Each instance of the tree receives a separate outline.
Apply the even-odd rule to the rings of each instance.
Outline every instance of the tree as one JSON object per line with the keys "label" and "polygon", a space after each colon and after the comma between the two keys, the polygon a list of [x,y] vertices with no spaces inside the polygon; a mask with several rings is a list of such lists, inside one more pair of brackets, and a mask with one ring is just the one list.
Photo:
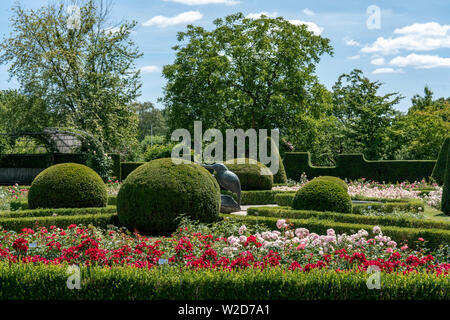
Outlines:
{"label": "tree", "polygon": [[215,29],[210,32],[201,27],[189,25],[186,32],[178,33],[178,41],[183,42],[173,48],[176,52],[176,58],[173,64],[164,67],[163,74],[167,80],[163,101],[167,108],[170,129],[183,128],[192,130],[194,120],[203,120],[203,128],[216,128],[222,130],[228,128],[278,129],[282,132],[295,126],[295,118],[300,114],[316,114],[317,105],[308,103],[314,101],[312,89],[318,82],[314,73],[316,65],[324,53],[332,54],[332,48],[329,44],[329,40],[308,31],[306,25],[295,25],[280,17],[276,18],[263,17],[256,19],[245,18],[241,12],[214,21]]}
{"label": "tree", "polygon": [[396,116],[388,135],[389,137],[389,151],[388,153],[391,158],[398,159],[415,159],[432,160],[437,158],[443,140],[447,137],[450,130],[450,100],[442,98],[433,101],[433,92],[427,87],[425,87],[425,97],[421,97],[417,94],[411,99],[412,104],[407,113]]}
{"label": "tree", "polygon": [[139,122],[138,129],[139,141],[142,141],[146,136],[150,135],[165,136],[168,131],[167,126],[167,122],[164,110],[157,109],[151,102],[144,102],[142,103],[135,103],[134,107],[138,116]]}
{"label": "tree", "polygon": [[69,126],[86,131],[96,136],[103,144],[107,150],[121,149],[129,144],[137,131],[137,119],[130,104],[138,96],[140,87],[140,75],[133,62],[142,55],[129,37],[137,22],[126,22],[114,27],[108,21],[111,6],[103,1],[87,0],[82,2],[80,7],[73,6],[68,8],[63,4],[53,4],[34,10],[25,10],[19,4],[13,8],[11,36],[2,41],[0,63],[9,64],[10,77],[16,77],[21,87],[21,92],[30,97],[42,99],[43,103],[50,108],[52,115],[59,119],[58,126]]}
{"label": "tree", "polygon": [[333,87],[333,113],[339,122],[338,126],[341,138],[338,142],[339,153],[357,152],[361,152],[369,159],[375,159],[384,158],[387,138],[388,138],[387,129],[391,126],[393,119],[398,113],[393,107],[403,98],[397,93],[390,93],[383,95],[379,95],[378,91],[383,84],[377,81],[373,82],[363,75],[361,70],[355,69],[349,74],[342,74]]}

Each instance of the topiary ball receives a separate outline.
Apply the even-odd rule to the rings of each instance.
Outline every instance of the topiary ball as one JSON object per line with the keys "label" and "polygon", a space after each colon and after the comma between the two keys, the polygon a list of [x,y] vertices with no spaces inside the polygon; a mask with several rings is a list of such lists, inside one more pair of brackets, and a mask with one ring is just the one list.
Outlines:
{"label": "topiary ball", "polygon": [[323,180],[317,180],[313,179],[297,191],[292,203],[292,208],[298,210],[330,211],[344,213],[351,213],[352,209],[352,204],[351,199],[347,192],[339,185],[334,182]]}
{"label": "topiary ball", "polygon": [[105,207],[107,203],[107,188],[100,176],[92,169],[84,165],[73,163],[64,163],[51,166],[40,173],[33,181],[28,194],[28,206],[30,209],[41,208],[76,208],[99,207]]}
{"label": "topiary ball", "polygon": [[[250,163],[248,158],[245,158],[245,163],[240,164],[237,159],[230,160],[225,162],[225,164],[229,170],[235,173],[239,178],[241,185],[241,190],[271,190],[273,185],[273,176],[269,169],[262,163],[258,162],[256,164]],[[262,174],[263,171],[266,174]]]}
{"label": "topiary ball", "polygon": [[347,183],[343,180],[337,177],[331,176],[320,176],[313,179],[314,180],[322,180],[334,182],[341,186],[345,189],[346,193],[348,191],[348,187]]}
{"label": "topiary ball", "polygon": [[150,235],[165,235],[175,231],[179,222],[177,218],[181,215],[185,215],[196,221],[208,223],[218,220],[220,207],[220,188],[214,177],[204,168],[197,164],[193,163],[174,164],[171,158],[162,158],[145,163],[129,174],[118,192],[117,205],[118,217],[121,224],[131,230],[136,229],[140,232]]}

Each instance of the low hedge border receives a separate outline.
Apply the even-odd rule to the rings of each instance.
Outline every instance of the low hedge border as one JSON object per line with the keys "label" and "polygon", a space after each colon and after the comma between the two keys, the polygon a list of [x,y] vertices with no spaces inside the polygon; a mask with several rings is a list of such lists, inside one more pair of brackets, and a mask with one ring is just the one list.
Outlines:
{"label": "low hedge border", "polygon": [[96,214],[116,213],[117,211],[115,206],[106,206],[108,207],[94,208],[72,208],[50,209],[38,209],[30,210],[10,211],[6,211],[0,212],[0,218],[17,218],[34,217],[57,216],[89,215]]}
{"label": "low hedge border", "polygon": [[[412,248],[420,236],[427,241],[427,247],[436,248],[440,245],[450,243],[450,230],[439,230],[412,228],[405,228],[393,226],[383,226],[382,228],[383,234],[389,236],[398,243],[402,243],[405,239]],[[364,229],[370,233],[373,227],[372,225],[364,224],[350,223],[336,222],[329,220],[321,220],[312,218],[310,219],[290,219],[290,223],[296,228],[302,227],[319,234],[326,234],[328,228],[333,228],[338,235],[343,233],[350,234],[357,233],[360,229]],[[260,224],[265,225],[269,228],[275,230],[277,229],[276,222],[280,219],[275,217],[240,216],[234,215],[226,215],[231,219],[239,221],[243,224]]]}
{"label": "low hedge border", "polygon": [[80,290],[71,290],[67,288],[67,266],[20,264],[10,264],[1,261],[0,266],[1,300],[142,300],[253,300],[328,300],[332,299],[341,300],[450,300],[450,291],[447,277],[425,274],[380,274],[380,290],[369,290],[366,283],[371,275],[364,272],[342,272],[314,270],[307,273],[287,270],[283,268],[270,268],[262,271],[253,269],[226,272],[215,270],[181,270],[171,267],[144,269],[120,267],[110,269],[92,266],[80,268],[81,279]]}
{"label": "low hedge border", "polygon": [[41,227],[46,227],[48,228],[53,225],[63,228],[67,228],[71,224],[93,225],[93,226],[105,228],[109,225],[119,225],[118,221],[117,214],[113,213],[106,213],[104,214],[91,214],[75,215],[55,216],[32,217],[10,218],[0,218],[0,228],[7,230],[11,230],[19,232],[24,228],[33,228],[37,225]]}
{"label": "low hedge border", "polygon": [[[28,203],[27,201],[19,200],[14,200],[10,202],[10,211],[28,210]],[[109,206],[115,206],[117,202],[117,196],[115,195],[108,195],[107,204]],[[0,212],[0,217],[1,215],[1,210]]]}
{"label": "low hedge border", "polygon": [[403,218],[388,216],[366,216],[358,214],[344,214],[333,212],[305,211],[306,210],[294,210],[288,207],[252,207],[247,210],[247,215],[252,216],[258,216],[284,218],[292,218],[307,219],[312,218],[322,220],[331,220],[336,222],[368,224],[373,226],[377,225],[382,226],[392,226],[412,228],[437,229],[450,230],[450,222],[421,219],[407,218]]}
{"label": "low hedge border", "polygon": [[[358,198],[352,200],[374,201],[378,201],[380,202],[357,203],[353,203],[352,208],[352,213],[361,214],[363,210],[368,210],[368,209],[390,213],[396,210],[402,211],[415,212],[423,212],[424,208],[424,204],[422,200],[416,199],[387,199],[365,198]],[[283,193],[279,193],[274,196],[275,202],[277,204],[280,206],[291,206],[293,200],[295,196],[295,193],[289,192],[285,192]],[[386,200],[394,200],[389,202]]]}

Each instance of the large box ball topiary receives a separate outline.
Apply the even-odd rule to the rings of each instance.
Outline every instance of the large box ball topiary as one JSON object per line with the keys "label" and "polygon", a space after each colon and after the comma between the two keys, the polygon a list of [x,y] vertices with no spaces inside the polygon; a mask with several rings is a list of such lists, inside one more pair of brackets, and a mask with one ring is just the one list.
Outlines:
{"label": "large box ball topiary", "polygon": [[348,191],[348,187],[347,183],[343,180],[337,177],[331,176],[318,176],[320,177],[316,177],[312,180],[321,180],[330,181],[335,183],[341,186],[345,189],[346,193]]}
{"label": "large box ball topiary", "polygon": [[297,191],[292,203],[293,209],[300,210],[330,211],[335,212],[348,213],[352,213],[352,205],[351,198],[342,186],[334,182],[319,179],[317,180],[313,179]]}
{"label": "large box ball topiary", "polygon": [[216,180],[206,169],[195,163],[174,164],[170,158],[161,158],[147,163],[134,170],[125,180],[119,192],[117,199],[117,205],[118,217],[121,224],[131,230],[136,228],[139,232],[150,235],[161,235],[168,234],[174,231],[178,224],[177,218],[181,215],[185,215],[194,220],[210,223],[218,220],[220,207],[220,189]]}
{"label": "large box ball topiary", "polygon": [[76,208],[99,207],[105,207],[107,203],[107,188],[100,176],[95,171],[88,167],[80,164],[70,163],[64,163],[51,166],[40,173],[34,180],[30,188],[28,196],[28,205],[30,209],[41,208]]}
{"label": "large box ball topiary", "polygon": [[[250,163],[248,158],[235,159],[224,162],[229,170],[235,173],[239,178],[241,185],[241,190],[271,190],[273,185],[273,176],[269,169],[263,164],[259,162],[254,163]],[[240,161],[244,162],[245,159],[245,163],[239,163]]]}

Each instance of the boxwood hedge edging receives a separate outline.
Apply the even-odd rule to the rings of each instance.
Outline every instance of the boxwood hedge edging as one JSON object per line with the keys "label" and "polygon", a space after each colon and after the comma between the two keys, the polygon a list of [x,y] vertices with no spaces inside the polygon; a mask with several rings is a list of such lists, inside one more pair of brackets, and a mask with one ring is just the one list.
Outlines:
{"label": "boxwood hedge edging", "polygon": [[110,269],[98,267],[80,267],[81,281],[81,290],[70,290],[67,286],[67,266],[20,264],[11,264],[1,261],[0,266],[0,300],[93,300],[201,300],[205,299],[216,300],[252,300],[256,301],[288,299],[295,300],[327,300],[331,299],[342,300],[425,300],[450,299],[448,278],[425,273],[415,274],[380,274],[380,290],[369,290],[366,285],[370,275],[364,272],[342,272],[315,270],[309,272],[289,271],[283,268],[270,268],[262,271],[252,269],[226,272],[215,270],[181,270],[171,267],[146,269],[119,267]]}
{"label": "boxwood hedge edging", "polygon": [[376,225],[383,226],[392,226],[412,228],[437,229],[450,230],[450,222],[421,219],[393,217],[391,216],[366,216],[358,214],[345,214],[333,212],[305,211],[307,210],[294,210],[288,207],[252,207],[247,210],[247,215],[252,216],[258,216],[297,219],[307,219],[312,218],[322,220],[329,220],[337,222],[366,224],[374,226]]}

